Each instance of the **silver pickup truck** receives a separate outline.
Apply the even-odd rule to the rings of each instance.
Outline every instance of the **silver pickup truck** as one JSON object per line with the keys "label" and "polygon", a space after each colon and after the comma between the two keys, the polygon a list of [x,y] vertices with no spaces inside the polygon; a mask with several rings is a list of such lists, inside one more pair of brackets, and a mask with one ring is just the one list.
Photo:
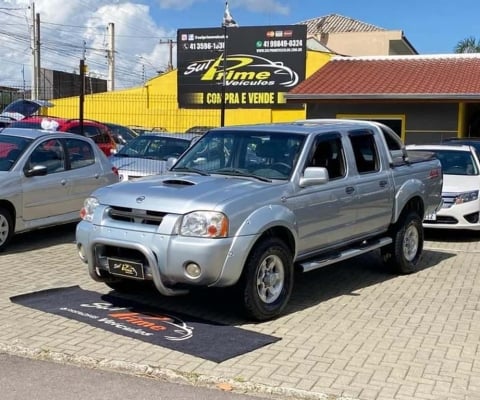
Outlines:
{"label": "silver pickup truck", "polygon": [[234,287],[249,318],[265,320],[278,316],[287,304],[293,288],[294,270],[309,271],[380,248],[385,263],[402,273],[413,273],[417,268],[423,247],[422,220],[426,214],[434,213],[441,204],[442,174],[440,161],[426,154],[412,159],[395,133],[382,124],[365,121],[333,120],[307,120],[288,123],[226,127],[209,130],[181,156],[165,175],[114,184],[97,190],[86,201],[81,211],[82,221],[77,225],[76,238],[79,256],[87,264],[91,277],[118,291],[142,290],[142,284],[152,282],[162,295],[184,294],[192,287]]}

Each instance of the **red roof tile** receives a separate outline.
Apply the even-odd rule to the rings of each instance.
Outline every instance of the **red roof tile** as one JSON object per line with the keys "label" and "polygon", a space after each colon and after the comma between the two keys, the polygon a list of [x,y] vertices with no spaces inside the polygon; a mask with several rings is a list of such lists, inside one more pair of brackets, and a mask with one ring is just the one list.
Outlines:
{"label": "red roof tile", "polygon": [[333,33],[358,32],[385,31],[385,29],[348,17],[337,14],[332,14],[323,16],[299,22],[298,24],[303,24],[307,25],[307,35],[316,35],[322,33]]}
{"label": "red roof tile", "polygon": [[289,92],[285,97],[289,100],[316,99],[365,99],[380,98],[399,99],[403,98],[416,99],[424,99],[428,98],[439,99],[476,99],[480,98],[480,54],[453,54],[449,55],[433,55],[429,56],[421,55],[399,56],[363,57],[335,57],[306,80],[301,83]]}

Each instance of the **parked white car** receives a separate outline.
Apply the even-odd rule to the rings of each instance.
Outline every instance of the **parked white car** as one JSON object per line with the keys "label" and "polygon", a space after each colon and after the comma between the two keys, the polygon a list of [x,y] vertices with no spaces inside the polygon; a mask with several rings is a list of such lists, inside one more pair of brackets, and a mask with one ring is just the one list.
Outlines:
{"label": "parked white car", "polygon": [[198,135],[183,133],[178,134],[158,132],[145,133],[129,141],[115,154],[110,157],[110,161],[118,170],[119,176],[121,181],[132,180],[151,175],[163,175],[167,170],[167,162],[169,158],[178,158],[190,145],[192,139]]}
{"label": "parked white car", "polygon": [[96,189],[119,181],[117,172],[106,156],[91,139],[71,133],[7,127],[0,132],[0,251],[5,248],[13,234],[54,225],[74,222],[80,219],[79,211],[85,198]]}
{"label": "parked white car", "polygon": [[427,151],[435,153],[442,165],[443,175],[444,179],[442,193],[443,205],[441,209],[435,214],[426,215],[422,225],[427,228],[452,229],[480,230],[480,202],[479,198],[480,184],[480,164],[477,152],[475,151],[474,147],[467,145],[460,145],[453,142],[451,144],[433,145],[411,145],[407,146],[408,152],[417,151]]}

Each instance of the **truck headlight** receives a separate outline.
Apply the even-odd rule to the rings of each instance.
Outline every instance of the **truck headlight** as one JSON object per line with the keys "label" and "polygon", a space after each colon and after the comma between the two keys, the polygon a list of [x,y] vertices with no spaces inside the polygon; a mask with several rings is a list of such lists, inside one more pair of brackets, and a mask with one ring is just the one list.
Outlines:
{"label": "truck headlight", "polygon": [[215,238],[228,236],[228,218],[223,213],[208,211],[195,211],[184,216],[181,223],[180,230],[180,234],[185,236],[204,237]]}
{"label": "truck headlight", "polygon": [[478,195],[479,191],[472,191],[470,192],[466,192],[458,194],[455,198],[454,204],[462,204],[467,202],[474,201],[478,199]]}
{"label": "truck headlight", "polygon": [[80,215],[81,219],[87,221],[91,222],[92,221],[94,212],[99,203],[96,197],[87,197],[84,201],[84,205],[80,211]]}

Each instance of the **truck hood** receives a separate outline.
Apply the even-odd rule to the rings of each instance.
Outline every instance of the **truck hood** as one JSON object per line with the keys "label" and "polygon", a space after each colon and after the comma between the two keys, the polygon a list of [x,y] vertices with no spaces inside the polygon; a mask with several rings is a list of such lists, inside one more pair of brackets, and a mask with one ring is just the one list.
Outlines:
{"label": "truck hood", "polygon": [[476,175],[457,175],[443,174],[443,186],[442,193],[455,193],[466,192],[480,189],[480,176]]}
{"label": "truck hood", "polygon": [[[280,185],[286,185],[284,181],[270,182],[262,182],[248,178],[225,176],[177,175],[164,175],[144,178],[137,180],[118,183],[95,191],[93,195],[97,197],[101,203],[115,206],[151,210],[172,213],[183,214],[195,210],[220,210],[231,201],[236,201],[254,193],[257,200],[268,201],[269,191]],[[277,194],[276,198],[279,198],[278,191],[274,190]]]}

